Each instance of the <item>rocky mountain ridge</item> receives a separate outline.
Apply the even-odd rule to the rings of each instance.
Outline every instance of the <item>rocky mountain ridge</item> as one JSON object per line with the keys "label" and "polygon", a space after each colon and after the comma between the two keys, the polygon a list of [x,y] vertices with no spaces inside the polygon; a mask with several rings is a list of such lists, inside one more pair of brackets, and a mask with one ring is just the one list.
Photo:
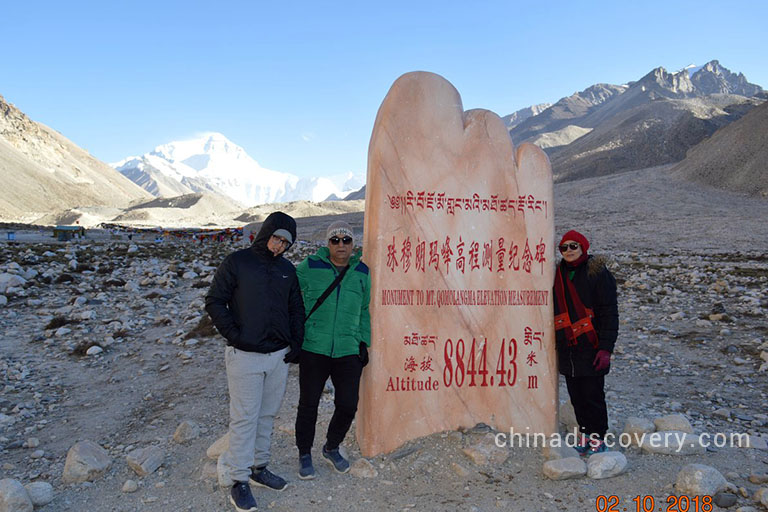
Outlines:
{"label": "rocky mountain ridge", "polygon": [[709,185],[716,183],[719,188],[768,198],[768,173],[765,166],[768,161],[768,146],[766,139],[768,132],[768,101],[748,112],[740,119],[715,132],[712,137],[703,141],[689,150],[685,159],[672,168],[671,172],[689,180]]}
{"label": "rocky mountain ridge", "polygon": [[514,143],[532,142],[544,148],[550,156],[556,181],[566,181],[671,163],[682,160],[688,150],[724,126],[737,120],[747,112],[764,101],[766,94],[760,86],[749,83],[742,73],[733,73],[714,59],[690,75],[687,70],[671,73],[661,67],[653,69],[639,80],[623,85],[597,84],[561,100],[539,114],[530,117],[509,130]]}
{"label": "rocky mountain ridge", "polygon": [[49,211],[82,205],[127,206],[131,201],[151,198],[148,193],[55,131],[28,118],[24,113],[0,96],[0,175],[3,179],[3,190],[0,194],[0,218],[26,219],[30,221]]}

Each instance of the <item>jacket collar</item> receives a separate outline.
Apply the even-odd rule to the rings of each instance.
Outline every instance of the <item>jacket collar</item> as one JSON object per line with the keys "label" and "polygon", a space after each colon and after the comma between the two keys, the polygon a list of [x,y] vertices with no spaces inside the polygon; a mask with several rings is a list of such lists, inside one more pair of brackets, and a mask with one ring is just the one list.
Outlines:
{"label": "jacket collar", "polygon": [[[315,256],[324,261],[332,265],[333,264],[330,259],[330,251],[328,247],[322,246],[316,251]],[[351,270],[360,262],[361,258],[361,251],[356,251],[352,253],[352,254],[348,263]]]}

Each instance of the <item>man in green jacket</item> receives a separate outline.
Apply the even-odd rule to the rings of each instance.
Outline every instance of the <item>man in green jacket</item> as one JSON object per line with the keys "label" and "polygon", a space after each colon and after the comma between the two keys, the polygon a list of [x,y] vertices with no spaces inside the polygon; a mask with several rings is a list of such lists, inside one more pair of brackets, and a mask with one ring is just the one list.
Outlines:
{"label": "man in green jacket", "polygon": [[[370,319],[369,315],[370,285],[369,269],[360,259],[359,253],[353,255],[353,230],[346,222],[338,221],[331,224],[327,231],[328,247],[321,247],[316,254],[308,257],[297,266],[297,273],[307,315],[304,340],[300,357],[300,395],[296,423],[296,440],[300,458],[299,478],[310,479],[315,477],[311,454],[315,434],[318,406],[326,381],[330,375],[335,391],[335,408],[321,453],[337,472],[346,473],[349,469],[349,462],[339,453],[339,447],[350,427],[357,410],[359,387],[362,370],[368,361],[367,349],[370,345]],[[343,277],[317,307],[318,300],[343,271]]]}

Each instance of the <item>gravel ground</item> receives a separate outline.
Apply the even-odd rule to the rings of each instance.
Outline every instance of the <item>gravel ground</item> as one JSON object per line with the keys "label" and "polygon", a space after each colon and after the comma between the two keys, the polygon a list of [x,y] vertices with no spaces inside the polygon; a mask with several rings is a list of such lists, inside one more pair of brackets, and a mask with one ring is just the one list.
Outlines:
{"label": "gravel ground", "polygon": [[[127,243],[106,240],[87,242],[87,250],[43,240],[38,245],[21,233],[19,245],[2,247],[3,271],[13,262],[40,273],[21,295],[12,295],[0,312],[0,373],[3,389],[0,399],[0,423],[0,478],[48,482],[54,486],[54,500],[39,510],[110,511],[231,510],[226,494],[205,471],[207,448],[225,431],[228,406],[221,339],[195,330],[201,321],[206,279],[231,246],[157,246],[139,241],[137,252],[129,253]],[[612,431],[621,432],[628,416],[653,418],[674,413],[685,414],[696,433],[739,432],[768,436],[766,370],[760,355],[768,338],[768,222],[768,202],[677,181],[667,176],[664,167],[596,179],[556,185],[556,232],[576,227],[592,240],[593,252],[609,255],[620,287],[620,335],[607,387]],[[436,434],[408,443],[396,452],[369,460],[377,474],[372,478],[335,474],[316,454],[317,480],[299,481],[293,428],[298,392],[297,368],[293,367],[273,438],[273,470],[291,481],[285,492],[254,489],[261,510],[460,510],[593,511],[599,495],[619,497],[620,509],[635,510],[635,496],[654,496],[657,510],[666,510],[677,474],[686,463],[710,464],[749,497],[761,486],[748,478],[768,472],[768,450],[725,447],[694,456],[646,455],[634,447],[622,451],[629,462],[625,473],[609,479],[548,480],[542,473],[544,458],[539,448],[510,448],[506,462],[477,466],[461,449],[486,442],[487,428],[481,426]],[[61,480],[67,449],[83,438],[97,442],[112,455],[112,467],[95,483],[66,485]],[[125,455],[134,448],[158,445],[166,455],[161,469],[140,479],[126,464]],[[199,437],[180,445],[171,439],[178,425],[187,418],[201,427]],[[59,315],[71,320],[91,309],[96,316],[65,325],[71,332],[60,335],[45,326]],[[315,239],[328,218],[299,220],[300,239]],[[319,433],[325,431],[333,408],[330,392],[321,401]],[[72,352],[109,338],[115,340],[96,356],[77,355]],[[353,461],[360,457],[352,431],[343,447]],[[68,254],[95,270],[68,270]],[[291,253],[296,262],[313,248],[302,244]],[[138,491],[126,494],[120,490],[128,479],[138,482]],[[361,227],[361,214],[346,214],[346,219]],[[108,278],[122,279],[129,284],[106,287]],[[755,503],[739,494],[737,507]],[[24,447],[29,438],[39,439],[39,447]],[[65,272],[74,280],[55,282]],[[568,397],[561,382],[561,402]],[[42,278],[50,269],[50,283]]]}

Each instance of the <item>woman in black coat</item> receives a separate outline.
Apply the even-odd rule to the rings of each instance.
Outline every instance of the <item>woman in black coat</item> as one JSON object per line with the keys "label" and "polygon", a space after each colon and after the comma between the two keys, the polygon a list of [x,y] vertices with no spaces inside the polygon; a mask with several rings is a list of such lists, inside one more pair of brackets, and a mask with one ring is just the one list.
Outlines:
{"label": "woman in black coat", "polygon": [[581,434],[576,450],[583,455],[589,455],[607,450],[603,441],[608,426],[604,389],[604,376],[609,372],[611,355],[617,338],[618,328],[617,296],[615,279],[606,267],[604,258],[588,256],[589,242],[580,232],[571,230],[562,237],[559,247],[562,258],[557,268],[554,289],[554,298],[556,341],[560,373],[564,375]]}

